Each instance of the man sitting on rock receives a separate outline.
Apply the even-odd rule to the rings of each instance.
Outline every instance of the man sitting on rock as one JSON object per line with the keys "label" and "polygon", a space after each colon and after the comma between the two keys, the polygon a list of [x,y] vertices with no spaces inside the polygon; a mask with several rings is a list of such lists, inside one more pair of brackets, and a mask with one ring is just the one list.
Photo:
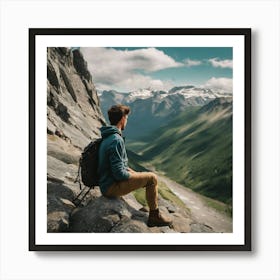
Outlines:
{"label": "man sitting on rock", "polygon": [[162,216],[159,211],[158,204],[158,184],[156,175],[151,172],[137,172],[128,167],[128,160],[125,145],[122,136],[122,132],[126,127],[128,116],[130,112],[130,107],[123,105],[114,105],[108,111],[108,115],[111,125],[101,127],[101,133],[103,140],[99,149],[99,165],[98,172],[100,176],[99,183],[100,189],[103,195],[109,197],[118,197],[123,196],[133,191],[142,187],[146,189],[146,198],[149,208],[148,226],[170,226],[172,221],[167,218]]}

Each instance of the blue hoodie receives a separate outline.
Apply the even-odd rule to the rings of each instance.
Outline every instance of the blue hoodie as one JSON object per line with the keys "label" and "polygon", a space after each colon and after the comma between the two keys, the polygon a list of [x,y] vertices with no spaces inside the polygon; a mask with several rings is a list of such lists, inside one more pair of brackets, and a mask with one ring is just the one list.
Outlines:
{"label": "blue hoodie", "polygon": [[100,129],[103,140],[100,146],[99,151],[99,165],[98,169],[99,177],[99,184],[102,194],[105,194],[110,186],[115,182],[120,181],[127,180],[130,176],[128,169],[128,160],[123,138],[121,137],[121,133],[116,126],[105,126]]}

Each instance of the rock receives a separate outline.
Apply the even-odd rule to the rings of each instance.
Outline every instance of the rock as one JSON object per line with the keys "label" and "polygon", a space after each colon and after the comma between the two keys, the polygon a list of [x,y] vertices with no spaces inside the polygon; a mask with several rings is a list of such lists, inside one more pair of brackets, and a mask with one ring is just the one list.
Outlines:
{"label": "rock", "polygon": [[87,69],[87,65],[82,55],[79,50],[75,50],[73,55],[69,49],[65,48],[48,48],[48,63],[47,70],[48,86],[47,90],[48,112],[48,127],[47,129],[50,134],[54,134],[55,130],[61,131],[64,139],[69,139],[72,145],[82,149],[93,139],[99,137],[99,128],[106,123],[103,115],[99,106],[99,99],[97,92],[93,83],[91,75]]}
{"label": "rock", "polygon": [[67,231],[69,225],[69,220],[70,214],[73,210],[75,206],[73,205],[71,201],[74,197],[74,192],[66,186],[64,184],[60,183],[48,182],[48,186],[47,191],[48,189],[47,200],[47,213],[48,217],[47,222],[47,232],[62,232]]}
{"label": "rock", "polygon": [[130,193],[124,196],[123,197],[124,201],[130,205],[131,207],[137,209],[135,210],[139,210],[144,207],[136,200],[136,199],[132,193]]}
{"label": "rock", "polygon": [[74,232],[110,232],[115,225],[124,217],[130,218],[131,214],[128,210],[127,204],[121,199],[109,199],[102,196],[93,200],[85,207],[81,208],[74,213],[71,217],[71,222],[70,226],[69,231]]}
{"label": "rock", "polygon": [[81,150],[73,146],[65,141],[59,137],[55,135],[48,135],[48,141],[47,154],[67,164],[73,164],[78,165],[80,157],[81,157]]}
{"label": "rock", "polygon": [[64,211],[55,211],[48,214],[47,231],[47,232],[51,233],[58,232],[66,232],[69,226],[69,215]]}
{"label": "rock", "polygon": [[54,135],[56,130],[56,127],[51,123],[49,119],[46,121],[48,122],[47,125],[47,133],[51,135]]}
{"label": "rock", "polygon": [[172,228],[177,232],[184,233],[191,232],[191,226],[192,220],[190,218],[184,217],[180,215],[176,215],[178,216],[173,216]]}
{"label": "rock", "polygon": [[82,55],[80,51],[76,50],[73,53],[73,63],[75,68],[78,73],[88,81],[92,80],[91,79],[91,76],[87,68],[87,64],[84,60]]}
{"label": "rock", "polygon": [[56,88],[59,89],[59,81],[57,75],[57,74],[54,67],[53,66],[51,61],[49,59],[48,61],[47,70],[47,74],[48,80],[51,84],[52,85]]}
{"label": "rock", "polygon": [[179,207],[173,204],[172,204],[166,200],[164,199],[159,195],[159,203],[158,201],[159,206],[163,206],[162,207],[167,209],[168,211],[168,213],[174,213],[178,211],[179,209]]}
{"label": "rock", "polygon": [[68,92],[69,92],[75,103],[76,101],[77,103],[77,97],[71,81],[68,76],[64,69],[64,68],[61,67],[60,70],[60,72],[62,76],[64,82]]}
{"label": "rock", "polygon": [[131,219],[127,218],[129,217],[124,217],[114,226],[110,232],[113,233],[141,233],[150,232],[152,231],[148,228],[147,228],[146,224],[142,221]]}
{"label": "rock", "polygon": [[197,223],[192,223],[191,226],[191,233],[213,233],[214,231],[211,227],[205,224]]}
{"label": "rock", "polygon": [[66,182],[68,186],[69,186],[74,183],[76,176],[77,178],[78,166],[73,164],[68,164],[63,161],[52,156],[48,155],[47,157],[48,163],[48,177],[51,178],[56,178],[56,180],[59,180],[63,182]]}
{"label": "rock", "polygon": [[64,205],[71,208],[72,209],[74,209],[76,207],[74,203],[71,201],[70,200],[61,198],[60,200],[61,200]]}
{"label": "rock", "polygon": [[[47,188],[47,192],[48,196],[53,196],[57,198],[55,199],[59,199],[62,198],[71,201],[73,200],[75,196],[75,192],[68,186],[63,183],[60,183],[48,182]],[[48,210],[52,210],[50,209],[48,208]]]}

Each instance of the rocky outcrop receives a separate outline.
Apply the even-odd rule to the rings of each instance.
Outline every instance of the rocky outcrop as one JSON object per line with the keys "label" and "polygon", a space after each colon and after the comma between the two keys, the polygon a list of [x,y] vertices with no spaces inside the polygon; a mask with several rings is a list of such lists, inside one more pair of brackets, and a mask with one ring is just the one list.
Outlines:
{"label": "rocky outcrop", "polygon": [[[110,199],[103,196],[97,196],[93,199],[84,207],[75,209],[72,214],[71,223],[69,227],[69,231],[74,232],[108,232],[115,233],[113,232],[139,233],[143,232],[150,233],[157,233],[161,232],[165,233],[170,232],[190,232],[191,230],[190,225],[192,220],[187,217],[187,213],[179,213],[180,211],[177,207],[176,212],[169,212],[165,202],[161,197],[159,202],[161,211],[163,215],[172,217],[173,221],[173,228],[165,227],[152,227],[150,228],[147,226],[148,214],[147,210],[140,204],[136,200],[132,194],[128,194],[122,198],[112,198]],[[170,208],[175,210],[175,206],[170,204]]]}
{"label": "rocky outcrop", "polygon": [[47,65],[48,84],[47,99],[48,108],[47,112],[48,128],[48,133],[52,135],[56,135],[65,140],[73,146],[81,149],[92,139],[98,137],[99,133],[98,129],[105,121],[100,109],[98,96],[90,74],[86,69],[87,67],[82,55],[78,50],[72,51],[66,48],[48,48]]}
{"label": "rocky outcrop", "polygon": [[55,232],[66,231],[69,227],[69,223],[72,211],[77,207],[71,202],[79,191],[78,185],[74,183],[78,168],[78,163],[81,152],[86,145],[92,140],[100,136],[99,128],[106,123],[99,107],[99,99],[90,74],[87,69],[87,64],[79,50],[72,51],[67,48],[48,48],[47,53],[47,121],[48,145],[47,149],[48,155],[47,159],[48,197],[48,232]]}
{"label": "rocky outcrop", "polygon": [[164,215],[171,216],[173,220],[173,227],[147,227],[148,213],[142,205],[138,203],[134,196],[130,194],[121,198],[109,199],[102,196],[98,187],[90,191],[78,205],[75,199],[80,191],[79,185],[75,181],[77,175],[79,158],[84,147],[93,139],[99,137],[99,129],[105,122],[99,106],[99,99],[85,60],[79,50],[72,51],[67,48],[48,48],[48,57],[47,74],[48,79],[47,98],[47,130],[48,134],[47,181],[47,216],[47,232],[104,232],[119,233],[124,232],[128,233],[141,232],[155,233],[184,232],[205,232],[210,229],[194,222],[191,217],[190,211],[164,199],[159,194],[159,203],[161,211]]}

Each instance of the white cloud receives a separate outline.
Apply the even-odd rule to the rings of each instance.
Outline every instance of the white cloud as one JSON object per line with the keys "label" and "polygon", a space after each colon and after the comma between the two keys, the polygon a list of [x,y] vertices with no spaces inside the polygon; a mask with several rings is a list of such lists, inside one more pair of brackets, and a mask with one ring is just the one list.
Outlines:
{"label": "white cloud", "polygon": [[184,62],[187,67],[197,66],[202,64],[202,62],[198,60],[192,60],[188,58],[189,59],[185,59]]}
{"label": "white cloud", "polygon": [[[88,64],[89,71],[92,73],[93,79],[97,87],[120,88],[118,89],[128,90],[141,88],[151,86],[161,89],[166,88],[168,83],[158,80],[154,80],[148,76],[149,72],[160,70],[173,67],[180,67],[184,65],[177,62],[172,58],[156,48],[151,48],[131,50],[118,50],[111,48],[81,48],[81,52],[83,53],[84,57]],[[143,74],[136,73],[142,70]]]}
{"label": "white cloud", "polygon": [[104,90],[108,90],[113,88],[120,91],[124,91],[127,92],[139,89],[140,88],[146,88],[150,87],[154,89],[161,90],[167,90],[171,87],[173,87],[173,85],[171,82],[154,79],[148,76],[137,74],[130,74],[125,78],[121,79],[117,81],[117,80],[112,84],[109,83],[97,82],[96,85],[99,89]]}
{"label": "white cloud", "polygon": [[215,91],[218,91],[222,93],[226,92],[227,93],[232,93],[233,87],[232,79],[230,78],[226,78],[222,77],[220,78],[212,77],[211,79],[207,81],[204,85],[205,88],[209,88]]}
{"label": "white cloud", "polygon": [[217,58],[213,58],[208,60],[212,65],[214,67],[229,68],[233,68],[233,64],[232,60],[220,60]]}

